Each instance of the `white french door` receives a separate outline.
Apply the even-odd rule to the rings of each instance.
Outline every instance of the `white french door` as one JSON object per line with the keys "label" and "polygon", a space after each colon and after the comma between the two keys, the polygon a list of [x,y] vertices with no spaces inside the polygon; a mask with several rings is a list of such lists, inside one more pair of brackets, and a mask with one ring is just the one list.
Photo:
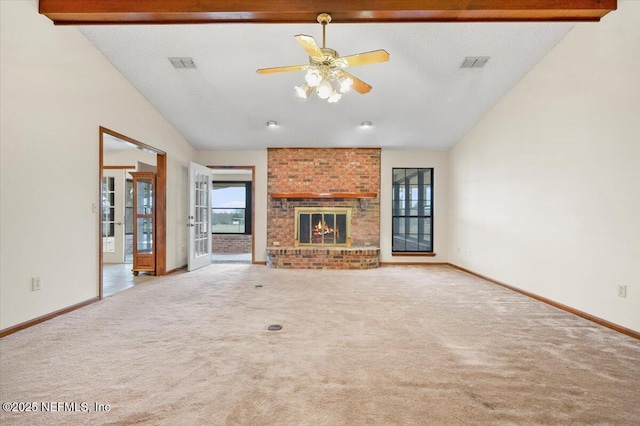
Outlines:
{"label": "white french door", "polygon": [[189,228],[189,247],[188,270],[191,271],[202,267],[211,264],[211,197],[212,171],[207,167],[191,162],[189,168],[189,221],[187,225]]}
{"label": "white french door", "polygon": [[103,263],[124,263],[125,259],[124,236],[125,231],[124,220],[124,198],[125,194],[124,175],[125,171],[121,169],[109,169],[103,170],[102,185],[102,239]]}

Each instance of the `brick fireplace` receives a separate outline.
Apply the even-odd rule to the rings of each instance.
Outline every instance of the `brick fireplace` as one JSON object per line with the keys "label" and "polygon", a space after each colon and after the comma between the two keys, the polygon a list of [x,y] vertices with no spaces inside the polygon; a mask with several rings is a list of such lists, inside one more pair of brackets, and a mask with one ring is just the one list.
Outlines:
{"label": "brick fireplace", "polygon": [[334,269],[363,269],[374,268],[379,265],[379,231],[380,209],[379,200],[380,178],[380,148],[345,148],[333,149],[311,148],[269,148],[268,156],[267,264],[274,268]]}

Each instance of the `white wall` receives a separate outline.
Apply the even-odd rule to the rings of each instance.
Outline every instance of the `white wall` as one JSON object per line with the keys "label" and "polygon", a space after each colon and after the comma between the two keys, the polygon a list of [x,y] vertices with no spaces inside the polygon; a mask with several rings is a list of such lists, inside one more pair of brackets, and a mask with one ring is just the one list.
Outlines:
{"label": "white wall", "polygon": [[[183,198],[187,184],[183,168],[196,152],[74,27],[56,27],[45,17],[37,13],[37,1],[0,1],[1,72],[0,77],[0,236],[0,330],[98,296],[98,214],[92,211],[92,205],[99,203],[99,126],[103,126],[162,150],[168,153],[167,224],[167,269],[186,264],[186,255],[178,252],[186,238],[186,202]],[[30,279],[37,276],[42,278],[42,291],[30,291]]]}
{"label": "white wall", "polygon": [[[618,10],[609,14],[599,23],[579,24],[513,89],[500,101],[450,153],[451,183],[451,235],[450,262],[640,332],[640,1],[619,1]],[[618,284],[627,284],[627,299],[616,296]]]}
{"label": "white wall", "polygon": [[252,177],[251,173],[236,173],[231,172],[227,173],[216,173],[212,176],[214,181],[225,182],[246,182],[251,181]]}
{"label": "white wall", "polygon": [[[380,216],[381,220],[380,229],[380,262],[395,263],[415,263],[448,262],[449,245],[448,194],[448,152],[410,151],[395,151],[383,150],[381,154],[381,175]],[[415,256],[392,256],[392,170],[394,168],[434,168],[434,185],[433,190],[434,198],[433,231],[434,251],[437,255],[433,257]]]}
{"label": "white wall", "polygon": [[254,211],[255,219],[255,225],[253,231],[253,236],[255,249],[254,258],[254,262],[266,262],[266,256],[267,202],[267,150],[243,151],[198,151],[195,157],[197,163],[206,166],[255,166],[255,180],[253,185],[253,189],[255,194],[255,207]]}
{"label": "white wall", "polygon": [[129,150],[125,151],[104,151],[103,156],[103,165],[120,166],[132,166],[137,167],[138,162],[142,162],[154,166],[156,165],[156,154],[140,150]]}

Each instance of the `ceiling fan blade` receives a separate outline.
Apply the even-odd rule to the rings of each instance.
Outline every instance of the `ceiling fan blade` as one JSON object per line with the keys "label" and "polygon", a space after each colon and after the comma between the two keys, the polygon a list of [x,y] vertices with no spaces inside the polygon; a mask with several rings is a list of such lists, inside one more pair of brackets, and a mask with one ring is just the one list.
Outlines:
{"label": "ceiling fan blade", "polygon": [[389,60],[389,54],[383,49],[352,55],[339,58],[339,61],[347,64],[344,66],[353,66],[364,65],[374,63],[385,62]]}
{"label": "ceiling fan blade", "polygon": [[266,74],[284,72],[288,72],[299,71],[304,70],[309,68],[309,66],[307,65],[293,65],[295,66],[290,66],[278,67],[258,69],[256,72],[259,74]]}
{"label": "ceiling fan blade", "polygon": [[323,57],[324,54],[317,43],[313,37],[306,35],[300,34],[293,37],[298,41],[298,42],[305,50],[309,56],[314,57]]}
{"label": "ceiling fan blade", "polygon": [[361,94],[365,94],[369,92],[372,88],[373,87],[363,81],[352,75],[344,71],[341,71],[343,76],[349,78],[353,79],[353,83],[352,87],[353,89]]}

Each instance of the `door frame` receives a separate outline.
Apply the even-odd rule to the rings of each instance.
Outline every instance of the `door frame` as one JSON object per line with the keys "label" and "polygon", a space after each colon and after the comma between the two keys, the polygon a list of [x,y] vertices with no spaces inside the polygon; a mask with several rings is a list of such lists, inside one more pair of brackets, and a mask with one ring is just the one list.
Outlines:
{"label": "door frame", "polygon": [[[155,248],[156,276],[166,275],[166,183],[167,153],[152,146],[151,146],[99,125],[99,169],[98,182],[99,194],[102,195],[102,182],[103,170],[108,167],[103,164],[104,158],[103,147],[103,135],[107,134],[121,140],[135,145],[142,149],[156,154],[156,238],[157,242]],[[98,259],[99,299],[103,300],[103,278],[102,227],[102,204],[100,201],[98,211]]]}
{"label": "door frame", "polygon": [[238,169],[251,170],[251,180],[252,184],[251,199],[251,263],[255,265],[255,197],[255,176],[256,172],[255,170],[256,166],[226,166],[210,165],[206,167],[217,170],[231,170]]}

